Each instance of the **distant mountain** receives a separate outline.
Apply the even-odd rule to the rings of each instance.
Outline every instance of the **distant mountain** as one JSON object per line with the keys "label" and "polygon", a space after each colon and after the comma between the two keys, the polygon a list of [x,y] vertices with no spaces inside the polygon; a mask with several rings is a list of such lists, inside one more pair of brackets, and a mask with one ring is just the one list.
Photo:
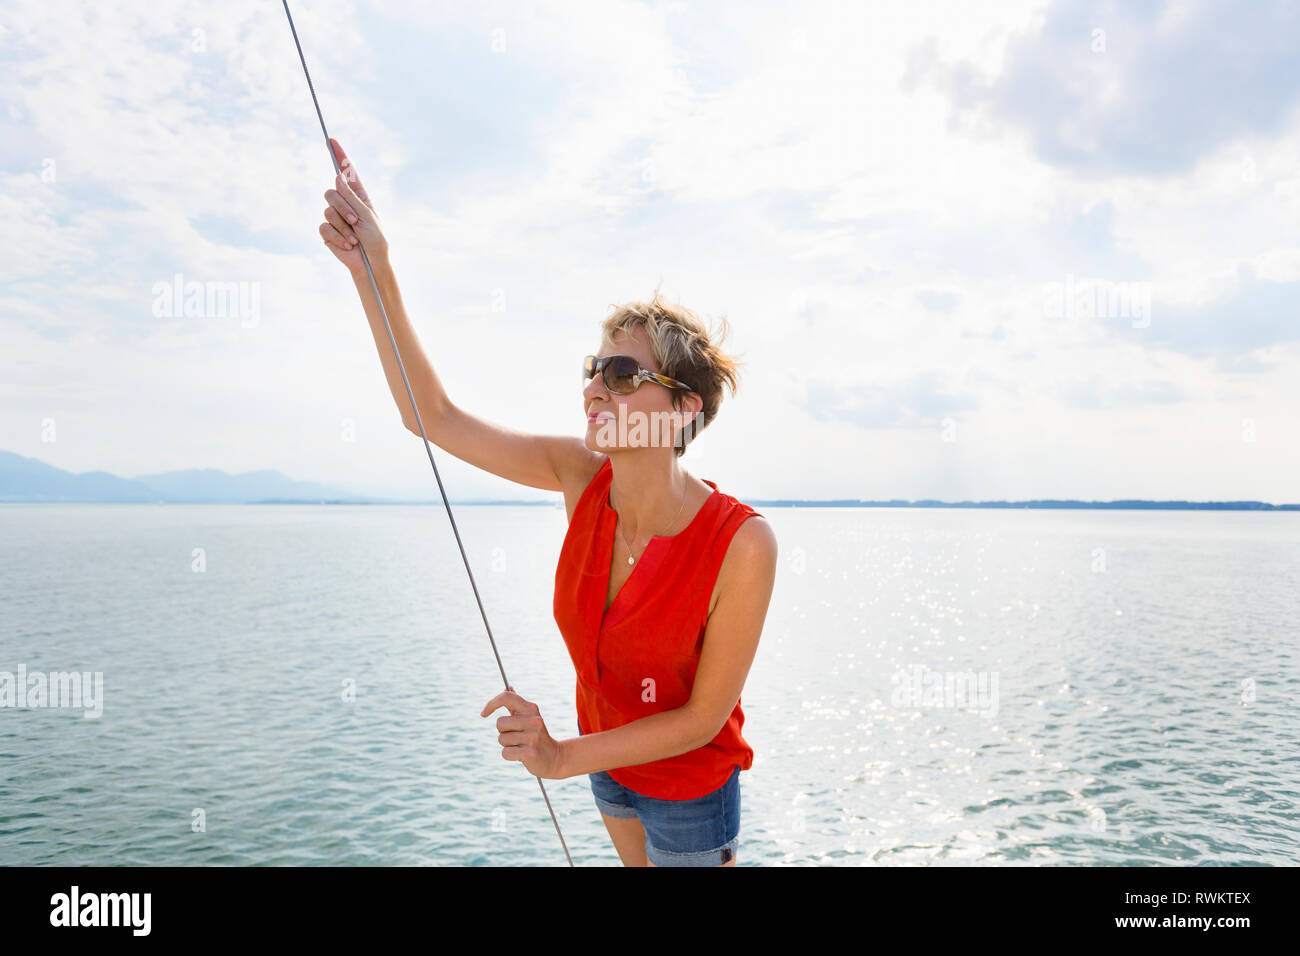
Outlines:
{"label": "distant mountain", "polygon": [[160,494],[142,482],[121,478],[99,470],[76,475],[33,459],[0,450],[0,501],[94,501],[139,502],[157,500]]}
{"label": "distant mountain", "polygon": [[363,496],[312,482],[291,480],[277,471],[267,470],[231,475],[216,469],[193,469],[138,476],[132,479],[121,478],[102,471],[75,474],[11,452],[0,451],[0,501],[69,502],[253,503],[273,500],[278,502],[385,503],[386,499]]}
{"label": "distant mountain", "polygon": [[216,469],[189,469],[136,476],[133,480],[154,489],[169,500],[228,502],[279,499],[321,500],[358,497],[348,492],[311,482],[292,480],[275,470],[263,470],[235,475]]}
{"label": "distant mountain", "polygon": [[[74,474],[24,456],[0,450],[0,502],[212,503],[442,504],[441,498],[415,499],[393,499],[364,496],[318,483],[292,480],[272,469],[232,475],[218,469],[191,469],[121,478],[102,471]],[[1046,499],[1025,501],[944,502],[929,499],[874,501],[855,499],[824,500],[768,499],[743,499],[753,507],[992,508],[1011,509],[1184,510],[1300,511],[1300,504],[1274,504],[1256,501],[1213,502],[1124,500],[1106,502]],[[563,507],[563,502],[549,499],[452,501],[458,505],[537,505]]]}

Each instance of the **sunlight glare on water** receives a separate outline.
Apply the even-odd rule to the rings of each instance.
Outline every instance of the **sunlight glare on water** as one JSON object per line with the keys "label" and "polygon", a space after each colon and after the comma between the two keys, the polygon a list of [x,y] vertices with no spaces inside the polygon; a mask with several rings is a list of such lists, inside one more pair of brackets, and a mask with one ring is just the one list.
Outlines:
{"label": "sunlight glare on water", "polygon": [[[759,508],[777,530],[782,562],[763,638],[742,699],[755,766],[743,774],[739,865],[1296,864],[1300,669],[1294,627],[1300,583],[1300,515],[1285,513]],[[247,864],[566,865],[538,786],[522,765],[501,759],[494,721],[477,715],[502,684],[444,509],[436,507],[12,505],[0,507],[0,670],[103,672],[103,715],[93,720],[70,708],[0,709],[0,855],[8,864]],[[510,682],[540,708],[554,737],[576,737],[573,669],[551,615],[554,569],[565,530],[563,510],[548,507],[460,506],[455,515]],[[583,777],[545,783],[576,865],[619,865]],[[971,674],[974,698],[947,694]]]}

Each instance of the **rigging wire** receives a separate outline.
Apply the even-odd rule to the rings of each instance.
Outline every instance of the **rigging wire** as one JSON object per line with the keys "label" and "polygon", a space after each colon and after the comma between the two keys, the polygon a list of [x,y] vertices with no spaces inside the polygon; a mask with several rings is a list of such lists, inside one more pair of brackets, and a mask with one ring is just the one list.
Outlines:
{"label": "rigging wire", "polygon": [[[511,686],[506,676],[476,584],[433,455],[431,445],[424,429],[417,405],[396,344],[395,338],[384,307],[364,245],[359,242],[357,246],[369,277],[410,402],[461,554],[506,690],[510,690]],[[331,160],[338,175],[343,175],[329,138],[288,5],[287,0],[282,0],[315,107]],[[574,865],[541,778],[536,778],[570,866]]]}

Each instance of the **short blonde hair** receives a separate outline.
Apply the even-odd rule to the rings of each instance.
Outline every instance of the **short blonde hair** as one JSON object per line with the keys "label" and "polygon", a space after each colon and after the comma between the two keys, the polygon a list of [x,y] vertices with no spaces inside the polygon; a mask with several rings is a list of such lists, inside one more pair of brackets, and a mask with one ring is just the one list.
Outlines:
{"label": "short blonde hair", "polygon": [[[695,313],[681,305],[664,300],[657,288],[649,302],[630,302],[620,306],[611,303],[613,311],[602,323],[603,342],[614,348],[614,334],[620,331],[629,336],[637,325],[645,330],[659,373],[689,385],[703,399],[697,427],[684,427],[675,449],[679,458],[690,443],[716,416],[721,403],[723,387],[728,387],[734,397],[738,384],[738,361],[723,351],[719,344],[731,329],[726,317],[720,317],[720,329],[707,329]],[[674,410],[680,411],[685,401],[685,391],[671,388],[671,398]]]}

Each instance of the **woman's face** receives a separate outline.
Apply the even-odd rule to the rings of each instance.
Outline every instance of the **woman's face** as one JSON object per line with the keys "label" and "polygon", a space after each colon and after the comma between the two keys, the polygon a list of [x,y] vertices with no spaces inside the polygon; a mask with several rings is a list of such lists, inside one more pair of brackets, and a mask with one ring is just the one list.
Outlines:
{"label": "woman's face", "polygon": [[[593,451],[605,453],[614,448],[648,447],[656,445],[672,448],[675,426],[680,427],[682,415],[673,411],[671,389],[654,382],[643,382],[632,394],[622,395],[609,391],[600,373],[588,380],[583,390],[584,411],[587,416],[586,446]],[[624,331],[615,332],[615,345],[604,344],[596,354],[598,358],[610,355],[626,355],[635,359],[643,369],[660,372],[643,327],[635,326],[630,336]],[[689,412],[689,404],[684,411]]]}

